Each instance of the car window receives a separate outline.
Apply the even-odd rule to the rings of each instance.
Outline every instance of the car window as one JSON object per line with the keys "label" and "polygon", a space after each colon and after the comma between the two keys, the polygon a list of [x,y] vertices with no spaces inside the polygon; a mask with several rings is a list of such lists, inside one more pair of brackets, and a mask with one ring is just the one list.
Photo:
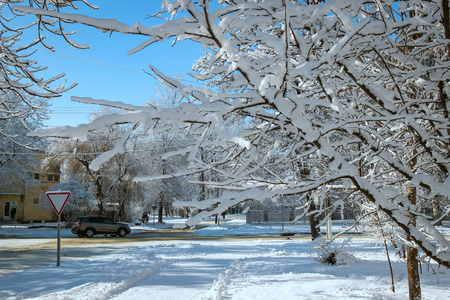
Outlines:
{"label": "car window", "polygon": [[104,218],[103,220],[105,224],[113,224],[114,223],[113,220],[112,220],[108,218]]}
{"label": "car window", "polygon": [[89,218],[88,222],[95,223],[103,223],[103,222],[102,218],[98,217],[93,217]]}

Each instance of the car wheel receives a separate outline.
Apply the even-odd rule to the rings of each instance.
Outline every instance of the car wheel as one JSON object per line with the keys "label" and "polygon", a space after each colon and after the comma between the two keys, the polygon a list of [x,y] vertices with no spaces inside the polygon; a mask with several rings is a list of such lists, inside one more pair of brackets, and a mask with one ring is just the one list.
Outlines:
{"label": "car wheel", "polygon": [[125,229],[123,228],[122,228],[118,230],[118,233],[119,237],[125,237],[127,233]]}
{"label": "car wheel", "polygon": [[85,234],[86,237],[91,238],[95,235],[95,230],[91,228],[87,228],[89,229],[86,229]]}

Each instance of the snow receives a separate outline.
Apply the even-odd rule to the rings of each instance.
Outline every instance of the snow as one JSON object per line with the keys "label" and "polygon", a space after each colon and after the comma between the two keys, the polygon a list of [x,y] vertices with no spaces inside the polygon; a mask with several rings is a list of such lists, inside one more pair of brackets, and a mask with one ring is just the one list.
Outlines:
{"label": "snow", "polygon": [[[83,244],[70,247],[63,244],[61,266],[57,268],[54,263],[42,263],[38,258],[33,265],[12,272],[8,266],[8,261],[0,260],[0,299],[235,299],[298,299],[408,299],[408,287],[405,261],[398,258],[393,249],[389,250],[393,268],[396,292],[392,292],[388,265],[382,243],[372,238],[356,235],[349,243],[350,251],[357,260],[347,265],[333,266],[318,263],[314,249],[318,244],[310,241],[309,237],[297,233],[307,229],[307,225],[301,222],[297,225],[284,224],[285,232],[296,232],[297,234],[288,238],[280,236],[281,225],[246,225],[243,215],[229,216],[216,226],[211,218],[202,223],[202,229],[185,233],[188,238],[174,239],[131,240],[111,238],[111,242],[106,244]],[[1,225],[0,230],[0,259],[9,250],[20,251],[19,247],[48,243],[56,234],[56,223],[34,224],[33,230],[27,225]],[[449,299],[450,277],[449,273],[436,275],[422,267],[421,284],[424,299]],[[168,230],[175,225],[182,224],[185,220],[171,217],[163,224],[152,225],[152,218],[148,224],[132,225],[132,236],[144,231]],[[63,240],[83,241],[70,233],[70,229],[62,229]],[[350,225],[345,222],[335,222],[335,228]],[[450,234],[449,228],[439,228],[446,236]],[[345,239],[338,239],[337,243],[341,245]],[[101,240],[94,237],[91,241]]]}

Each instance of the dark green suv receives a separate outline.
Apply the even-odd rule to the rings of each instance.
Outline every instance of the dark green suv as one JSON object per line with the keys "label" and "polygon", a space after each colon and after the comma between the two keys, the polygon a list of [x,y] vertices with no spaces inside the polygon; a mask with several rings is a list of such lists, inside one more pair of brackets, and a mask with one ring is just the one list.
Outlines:
{"label": "dark green suv", "polygon": [[130,233],[131,231],[129,227],[126,223],[114,223],[113,220],[108,217],[102,216],[82,216],[84,217],[79,217],[75,223],[72,227],[72,233],[76,234],[80,237],[87,236],[85,237],[91,238],[97,234],[103,234],[107,235],[123,237]]}

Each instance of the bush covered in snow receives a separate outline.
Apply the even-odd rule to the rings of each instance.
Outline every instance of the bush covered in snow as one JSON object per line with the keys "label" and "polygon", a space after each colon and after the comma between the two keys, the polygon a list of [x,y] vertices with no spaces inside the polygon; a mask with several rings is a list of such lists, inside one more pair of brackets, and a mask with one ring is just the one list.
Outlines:
{"label": "bush covered in snow", "polygon": [[342,243],[337,244],[333,244],[325,241],[321,238],[318,239],[316,239],[318,245],[315,249],[315,259],[320,262],[325,264],[334,265],[345,265],[350,264],[356,261],[357,259],[350,251],[349,243],[350,237]]}

